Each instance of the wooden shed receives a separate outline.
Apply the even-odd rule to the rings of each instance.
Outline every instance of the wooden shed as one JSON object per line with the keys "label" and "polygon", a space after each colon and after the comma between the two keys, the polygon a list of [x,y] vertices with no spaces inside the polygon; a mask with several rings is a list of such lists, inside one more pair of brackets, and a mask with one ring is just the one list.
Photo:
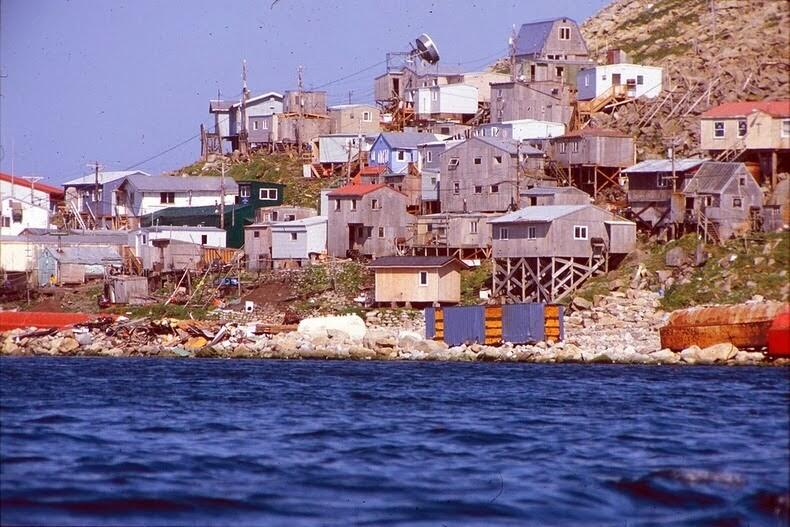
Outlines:
{"label": "wooden shed", "polygon": [[43,249],[38,258],[38,282],[40,286],[49,285],[51,276],[55,276],[57,285],[72,284],[84,284],[88,278],[104,277],[106,267],[121,267],[122,259],[117,250],[107,247],[67,247],[56,249],[47,247]]}
{"label": "wooden shed", "polygon": [[392,256],[375,259],[369,266],[375,272],[375,302],[380,303],[422,305],[447,304],[457,304],[460,300],[460,270],[468,268],[463,262],[454,257],[440,256]]}
{"label": "wooden shed", "polygon": [[105,294],[111,303],[116,304],[122,304],[139,305],[148,303],[149,290],[148,287],[148,279],[143,276],[116,275],[109,277],[105,287]]}

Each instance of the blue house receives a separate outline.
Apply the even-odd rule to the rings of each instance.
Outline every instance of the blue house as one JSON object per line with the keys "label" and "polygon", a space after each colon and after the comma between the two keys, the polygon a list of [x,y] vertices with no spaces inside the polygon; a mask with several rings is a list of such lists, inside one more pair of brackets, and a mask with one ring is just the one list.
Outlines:
{"label": "blue house", "polygon": [[405,174],[408,170],[409,163],[417,163],[419,158],[418,145],[435,141],[442,137],[434,134],[414,132],[390,132],[379,134],[372,146],[369,153],[369,166],[386,166],[389,172],[396,174]]}

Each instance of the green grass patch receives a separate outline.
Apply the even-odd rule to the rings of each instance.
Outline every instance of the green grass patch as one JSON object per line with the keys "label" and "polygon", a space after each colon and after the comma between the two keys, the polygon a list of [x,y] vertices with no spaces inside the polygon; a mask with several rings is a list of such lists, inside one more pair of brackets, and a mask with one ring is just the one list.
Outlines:
{"label": "green grass patch", "polygon": [[488,287],[490,288],[492,279],[492,261],[485,261],[480,264],[482,265],[461,271],[461,305],[474,305],[480,303],[479,292],[481,288]]}

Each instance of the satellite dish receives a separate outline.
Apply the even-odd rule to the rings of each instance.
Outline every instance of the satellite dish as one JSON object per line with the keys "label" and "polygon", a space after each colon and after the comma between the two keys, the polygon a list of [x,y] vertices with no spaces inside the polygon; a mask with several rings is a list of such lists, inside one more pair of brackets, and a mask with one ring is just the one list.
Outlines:
{"label": "satellite dish", "polygon": [[429,35],[425,34],[421,34],[415,41],[415,44],[417,52],[416,54],[423,60],[430,64],[436,64],[439,60],[440,56],[436,45]]}

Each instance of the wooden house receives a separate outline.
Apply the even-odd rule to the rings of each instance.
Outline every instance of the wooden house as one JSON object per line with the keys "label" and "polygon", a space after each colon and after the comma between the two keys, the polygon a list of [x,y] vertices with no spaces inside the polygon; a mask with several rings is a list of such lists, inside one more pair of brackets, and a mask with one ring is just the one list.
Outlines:
{"label": "wooden house", "polygon": [[50,285],[50,277],[54,275],[57,285],[81,284],[92,278],[103,278],[108,268],[120,269],[122,261],[120,254],[114,249],[107,247],[65,247],[55,248],[45,247],[38,256],[38,285],[43,286]]}
{"label": "wooden house", "polygon": [[244,241],[244,226],[254,222],[255,209],[253,205],[234,204],[225,206],[224,217],[224,223],[221,219],[219,204],[210,206],[200,206],[174,207],[165,209],[139,217],[139,227],[164,226],[200,226],[221,227],[223,222],[226,235],[226,246],[232,248],[240,248]]}
{"label": "wooden house", "polygon": [[307,91],[289,90],[285,92],[283,102],[283,113],[322,115],[327,115],[327,95],[325,91]]}
{"label": "wooden house", "polygon": [[567,126],[571,123],[574,111],[572,104],[574,100],[574,91],[570,86],[559,81],[544,81],[527,83],[510,81],[491,85],[490,123],[499,123],[529,119],[561,123]]}
{"label": "wooden house", "polygon": [[547,152],[551,160],[549,164],[549,175],[554,175],[559,181],[576,186],[596,198],[599,192],[610,187],[620,187],[619,177],[622,169],[631,166],[635,163],[636,152],[633,138],[627,135],[614,130],[597,128],[585,128],[548,140]]}
{"label": "wooden house", "polygon": [[330,134],[376,135],[381,132],[380,124],[381,118],[381,114],[380,109],[375,106],[367,104],[346,104],[342,105],[336,105],[328,108],[328,112],[330,124]]}
{"label": "wooden house", "polygon": [[345,257],[352,255],[375,257],[395,255],[398,241],[406,238],[407,228],[414,218],[407,212],[407,197],[402,193],[384,184],[352,184],[332,190],[328,195],[328,236],[327,245],[329,254],[336,257]]}
{"label": "wooden house", "polygon": [[244,226],[244,249],[248,270],[259,270],[271,268],[273,263],[272,244],[272,227],[275,223],[296,221],[317,216],[317,210],[305,207],[277,206],[278,207],[263,208],[256,210],[255,223]]}
{"label": "wooden house", "polygon": [[439,256],[391,256],[378,258],[368,265],[375,272],[375,302],[379,304],[404,305],[415,306],[419,305],[456,304],[460,302],[460,271],[468,267],[455,257]]}
{"label": "wooden house", "polygon": [[305,265],[326,253],[327,237],[327,218],[323,216],[313,216],[296,220],[281,222],[271,223],[271,256],[274,267],[285,266],[291,263],[301,266]]}
{"label": "wooden house", "polygon": [[627,195],[629,211],[629,215],[639,226],[652,232],[673,223],[683,223],[682,213],[679,217],[671,213],[673,195],[678,195],[685,186],[687,182],[707,159],[689,158],[689,159],[674,159],[674,172],[675,176],[673,181],[673,160],[661,159],[643,161],[622,171],[627,181]]}
{"label": "wooden house", "polygon": [[626,63],[619,63],[591,66],[580,71],[577,75],[577,99],[581,101],[588,101],[604,96],[610,91],[613,95],[616,90],[620,89],[624,98],[654,98],[659,96],[663,88],[663,68],[657,67]]}
{"label": "wooden house", "polygon": [[386,132],[378,135],[370,149],[369,156],[369,166],[386,166],[389,172],[395,174],[407,173],[409,164],[418,162],[418,145],[439,140],[441,137],[433,134],[414,132]]}
{"label": "wooden house", "polygon": [[546,81],[558,81],[575,85],[577,70],[592,64],[586,44],[578,24],[570,18],[563,17],[554,19],[522,24],[518,33],[515,44],[516,78],[527,82]]}
{"label": "wooden house", "polygon": [[417,168],[420,174],[421,183],[420,200],[421,198],[420,211],[421,214],[429,214],[441,212],[440,196],[440,188],[441,168],[442,164],[440,156],[447,149],[461,143],[463,141],[453,140],[447,140],[445,141],[434,141],[418,145],[418,155]]}
{"label": "wooden house", "polygon": [[777,182],[777,174],[790,171],[790,99],[783,100],[749,101],[728,102],[712,108],[702,114],[700,120],[700,148],[716,161],[734,161],[758,163],[760,168],[759,182],[767,181],[773,189]]}
{"label": "wooden house", "polygon": [[490,221],[493,227],[494,285],[493,295],[507,302],[556,302],[574,291],[591,276],[605,272],[616,265],[636,247],[636,225],[594,205],[582,205],[560,205],[527,207]]}
{"label": "wooden house", "polygon": [[238,193],[234,200],[236,204],[244,206],[252,206],[256,211],[260,208],[265,207],[276,207],[282,204],[284,199],[285,185],[280,183],[275,183],[257,180],[240,180],[236,182],[238,189]]}
{"label": "wooden house", "polygon": [[35,181],[36,177],[30,179],[13,174],[9,174],[0,172],[0,196],[4,198],[9,198],[23,202],[33,207],[37,207],[52,213],[56,212],[58,208],[64,201],[64,188],[49,185],[41,181]]}
{"label": "wooden house", "polygon": [[446,84],[415,88],[409,92],[409,100],[413,101],[414,112],[418,120],[452,119],[464,122],[474,116],[478,112],[479,93],[476,87],[464,84]]}
{"label": "wooden house", "polygon": [[471,134],[475,136],[492,137],[520,141],[536,139],[546,139],[564,135],[566,131],[566,126],[562,123],[547,121],[541,121],[534,119],[518,119],[520,120],[509,121],[498,123],[488,123],[478,126]]}
{"label": "wooden house", "polygon": [[50,227],[50,211],[47,207],[36,205],[26,200],[3,195],[0,199],[0,235],[16,235],[28,228],[37,228],[46,229]]}
{"label": "wooden house", "polygon": [[446,212],[503,212],[514,206],[518,201],[518,187],[522,182],[526,188],[527,180],[524,175],[536,177],[543,174],[544,153],[535,148],[519,142],[488,137],[473,137],[446,150],[440,155],[441,163],[441,189],[440,193],[441,211]]}
{"label": "wooden house", "polygon": [[562,205],[583,205],[591,203],[592,199],[587,193],[574,187],[541,186],[537,186],[521,192],[521,196],[520,207],[529,206]]}
{"label": "wooden house", "polygon": [[[509,74],[498,73],[490,71],[476,71],[474,72],[466,72],[458,76],[457,82],[477,88],[477,97],[479,102],[484,103],[491,103],[491,84],[505,82],[507,82],[511,79]],[[454,83],[455,78],[451,77],[449,81]]]}
{"label": "wooden house", "polygon": [[419,256],[454,256],[460,259],[486,259],[491,257],[492,237],[492,230],[488,221],[502,215],[495,213],[452,213],[445,212],[418,216],[415,221],[412,237],[407,240],[405,252]]}
{"label": "wooden house", "polygon": [[706,237],[716,242],[754,230],[759,232],[764,197],[760,188],[743,163],[713,162],[705,162],[688,181],[683,189],[686,222],[696,223]]}
{"label": "wooden house", "polygon": [[216,99],[209,102],[209,113],[214,116],[214,124],[213,131],[210,135],[219,143],[210,149],[219,153],[223,152],[222,141],[227,142],[228,150],[237,150],[239,146],[238,141],[239,133],[245,124],[248,135],[248,140],[251,145],[256,145],[266,144],[272,142],[271,116],[283,112],[283,95],[277,92],[268,92],[250,97],[245,101],[244,112],[246,123],[242,122],[242,105],[240,100],[233,101]]}
{"label": "wooden house", "polygon": [[276,131],[275,142],[294,145],[300,144],[304,146],[308,145],[312,139],[322,135],[327,135],[330,131],[330,122],[327,115],[301,115],[294,113],[284,113],[273,116],[273,120],[276,121],[273,125]]}
{"label": "wooden house", "polygon": [[91,228],[107,228],[113,226],[120,226],[120,217],[124,215],[117,208],[124,205],[124,200],[121,196],[122,192],[120,188],[128,177],[138,178],[151,177],[148,173],[140,171],[99,171],[97,176],[96,172],[67,181],[64,185],[66,209],[74,220],[72,227]]}

